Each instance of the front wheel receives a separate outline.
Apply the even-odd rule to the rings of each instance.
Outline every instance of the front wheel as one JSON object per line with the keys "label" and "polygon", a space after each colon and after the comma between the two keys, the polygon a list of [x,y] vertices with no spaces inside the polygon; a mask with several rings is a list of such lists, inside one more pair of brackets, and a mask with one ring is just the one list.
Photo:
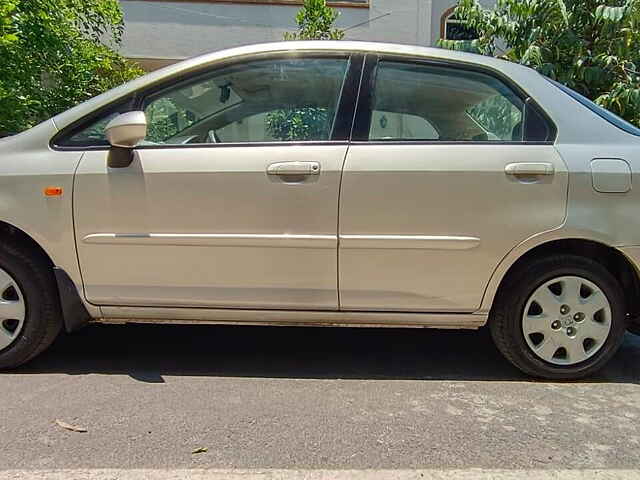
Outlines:
{"label": "front wheel", "polygon": [[490,326],[493,338],[498,348],[508,360],[527,374],[548,379],[575,379],[584,377],[597,371],[614,355],[621,343],[626,327],[626,311],[620,285],[612,275],[601,265],[587,258],[571,255],[563,255],[536,259],[513,273],[501,289],[491,313]]}
{"label": "front wheel", "polygon": [[46,349],[55,339],[61,329],[62,323],[58,296],[53,273],[51,268],[38,252],[11,244],[0,244],[0,369],[12,368],[25,363]]}

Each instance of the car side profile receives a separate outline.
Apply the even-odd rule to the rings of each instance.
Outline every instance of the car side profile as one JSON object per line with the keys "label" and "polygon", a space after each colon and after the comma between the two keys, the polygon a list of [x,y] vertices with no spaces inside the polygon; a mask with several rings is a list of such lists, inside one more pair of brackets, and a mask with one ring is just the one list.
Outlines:
{"label": "car side profile", "polygon": [[62,329],[71,332],[90,322],[214,323],[459,328],[475,329],[487,324],[498,349],[522,372],[547,379],[577,379],[597,371],[616,353],[626,329],[636,330],[640,308],[640,191],[633,185],[640,167],[640,130],[570,90],[525,67],[498,59],[439,49],[375,43],[322,41],[276,43],[235,48],[190,59],[137,79],[79,105],[19,135],[0,140],[0,368],[14,368],[46,350]]}

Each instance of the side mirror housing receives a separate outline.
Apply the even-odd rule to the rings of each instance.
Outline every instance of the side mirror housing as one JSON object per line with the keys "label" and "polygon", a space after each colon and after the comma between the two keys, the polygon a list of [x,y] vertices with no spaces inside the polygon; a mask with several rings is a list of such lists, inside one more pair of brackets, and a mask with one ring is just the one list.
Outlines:
{"label": "side mirror housing", "polygon": [[143,111],[132,111],[118,115],[107,124],[105,128],[106,137],[112,147],[108,155],[108,166],[111,168],[121,168],[128,167],[133,160],[134,156],[133,148],[146,137],[147,127],[146,117]]}
{"label": "side mirror housing", "polygon": [[140,111],[131,111],[119,115],[112,119],[105,127],[106,138],[113,147],[128,148],[133,148],[146,137],[147,129],[147,124],[144,112]]}

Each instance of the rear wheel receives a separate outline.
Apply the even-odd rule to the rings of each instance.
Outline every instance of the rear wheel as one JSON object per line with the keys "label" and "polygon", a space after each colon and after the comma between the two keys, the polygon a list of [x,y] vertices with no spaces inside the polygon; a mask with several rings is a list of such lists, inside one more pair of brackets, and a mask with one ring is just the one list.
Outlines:
{"label": "rear wheel", "polygon": [[498,296],[490,321],[491,332],[497,347],[514,365],[530,375],[551,379],[576,379],[592,374],[600,368],[614,355],[620,344],[626,328],[626,311],[620,285],[610,273],[598,263],[584,257],[564,255],[536,259],[511,274]]}
{"label": "rear wheel", "polygon": [[62,323],[56,285],[52,270],[43,257],[36,252],[9,244],[0,245],[0,368],[4,369],[18,366],[28,361],[46,349],[55,339],[61,329]]}

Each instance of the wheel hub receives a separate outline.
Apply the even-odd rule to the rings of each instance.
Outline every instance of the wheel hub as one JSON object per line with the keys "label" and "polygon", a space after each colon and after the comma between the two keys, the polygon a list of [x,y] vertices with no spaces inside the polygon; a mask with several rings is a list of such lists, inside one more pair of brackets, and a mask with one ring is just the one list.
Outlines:
{"label": "wheel hub", "polygon": [[582,362],[596,353],[602,346],[608,337],[611,327],[611,308],[608,300],[603,292],[598,286],[586,279],[576,276],[565,276],[555,278],[538,287],[531,295],[526,303],[522,318],[522,329],[527,345],[538,357],[550,363],[561,365],[572,365]]}
{"label": "wheel hub", "polygon": [[563,327],[570,327],[575,324],[574,323],[573,317],[570,315],[565,315],[559,319]]}

